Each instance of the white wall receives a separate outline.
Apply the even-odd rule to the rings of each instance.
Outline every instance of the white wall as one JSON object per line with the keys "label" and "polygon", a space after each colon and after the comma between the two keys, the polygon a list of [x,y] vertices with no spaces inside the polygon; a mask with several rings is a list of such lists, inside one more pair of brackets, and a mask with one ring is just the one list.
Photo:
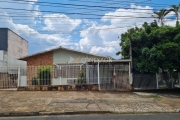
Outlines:
{"label": "white wall", "polygon": [[8,55],[8,66],[24,66],[22,67],[27,66],[27,62],[26,61],[18,60],[17,59],[12,57],[13,56]]}
{"label": "white wall", "polygon": [[0,61],[3,61],[4,59],[4,53],[1,49],[0,51]]}
{"label": "white wall", "polygon": [[52,83],[52,85],[67,85],[67,78],[62,78],[58,77],[60,78],[53,78]]}
{"label": "white wall", "polygon": [[5,52],[2,50],[0,50],[0,73],[2,73],[7,72],[7,68],[5,68],[3,67],[8,65],[7,58],[6,54],[7,56],[6,52]]}
{"label": "white wall", "polygon": [[26,61],[22,61],[15,58],[7,54],[8,53],[1,50],[0,53],[0,72],[3,73],[1,72],[6,72],[7,73],[8,72],[10,74],[17,74],[17,70],[19,66],[23,66],[21,67],[26,68],[27,64],[27,62]]}
{"label": "white wall", "polygon": [[10,30],[8,30],[8,55],[9,55],[15,58],[21,58],[28,55],[28,42],[26,41],[22,38]]}
{"label": "white wall", "polygon": [[86,54],[80,53],[73,51],[59,49],[59,50],[54,51],[53,54],[53,63],[59,64],[60,63],[84,63],[85,59],[82,58],[101,58],[96,56]]}

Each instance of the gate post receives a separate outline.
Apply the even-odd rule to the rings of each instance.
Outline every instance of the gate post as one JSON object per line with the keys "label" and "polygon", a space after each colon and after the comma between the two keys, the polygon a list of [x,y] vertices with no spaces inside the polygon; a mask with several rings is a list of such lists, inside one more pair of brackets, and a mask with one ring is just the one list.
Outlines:
{"label": "gate post", "polygon": [[158,84],[159,76],[158,78],[159,74],[156,73],[156,88],[159,89],[159,82]]}
{"label": "gate post", "polygon": [[20,87],[20,65],[18,68],[18,87]]}
{"label": "gate post", "polygon": [[98,75],[98,87],[100,91],[101,89],[100,90],[100,85],[99,72],[99,61],[98,63],[97,69]]}
{"label": "gate post", "polygon": [[115,88],[115,75],[116,75],[115,71],[115,67],[114,66],[113,74],[113,78],[114,86],[114,90],[118,88]]}
{"label": "gate post", "polygon": [[178,72],[178,74],[179,86],[180,88],[180,72]]}

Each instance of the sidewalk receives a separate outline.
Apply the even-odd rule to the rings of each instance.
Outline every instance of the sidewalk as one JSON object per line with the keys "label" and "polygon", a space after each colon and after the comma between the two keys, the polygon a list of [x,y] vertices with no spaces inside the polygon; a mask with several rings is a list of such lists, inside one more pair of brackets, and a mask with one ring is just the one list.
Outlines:
{"label": "sidewalk", "polygon": [[180,108],[180,96],[171,97],[160,95],[162,96],[151,94],[138,93],[124,92],[102,92],[78,91],[58,92],[60,91],[24,91],[0,91],[0,116],[4,116],[15,115],[13,116],[21,115],[19,116],[26,115],[42,115],[65,114],[72,114],[95,113],[154,113],[175,112],[179,112]]}

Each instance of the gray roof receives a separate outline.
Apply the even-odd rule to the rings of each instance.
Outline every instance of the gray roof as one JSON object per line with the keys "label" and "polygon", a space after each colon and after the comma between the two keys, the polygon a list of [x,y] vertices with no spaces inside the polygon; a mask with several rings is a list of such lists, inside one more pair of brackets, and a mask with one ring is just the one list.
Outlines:
{"label": "gray roof", "polygon": [[20,60],[24,60],[30,57],[31,57],[42,54],[53,51],[61,49],[61,50],[65,50],[79,53],[90,55],[98,57],[107,58],[107,56],[103,56],[89,53],[81,51],[71,49],[62,47],[61,45],[60,47],[58,47],[53,49],[47,50],[33,54],[20,58],[18,59]]}

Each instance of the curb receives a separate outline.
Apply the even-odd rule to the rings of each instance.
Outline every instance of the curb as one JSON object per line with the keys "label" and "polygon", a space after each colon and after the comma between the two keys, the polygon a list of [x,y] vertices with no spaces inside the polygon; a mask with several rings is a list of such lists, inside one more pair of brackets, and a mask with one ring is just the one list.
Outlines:
{"label": "curb", "polygon": [[106,111],[81,111],[65,112],[0,112],[0,117],[13,117],[28,116],[44,116],[49,115],[47,116],[54,115],[76,115],[91,114],[148,114],[146,113],[150,114],[154,114],[167,113],[180,113],[180,109],[179,111],[169,112],[152,112],[154,111],[150,112],[122,112]]}
{"label": "curb", "polygon": [[86,114],[113,114],[113,112],[109,111],[75,111],[71,112],[0,112],[0,117],[11,117],[15,116],[13,117],[18,116],[16,117],[21,116],[38,116],[53,115],[71,115]]}

